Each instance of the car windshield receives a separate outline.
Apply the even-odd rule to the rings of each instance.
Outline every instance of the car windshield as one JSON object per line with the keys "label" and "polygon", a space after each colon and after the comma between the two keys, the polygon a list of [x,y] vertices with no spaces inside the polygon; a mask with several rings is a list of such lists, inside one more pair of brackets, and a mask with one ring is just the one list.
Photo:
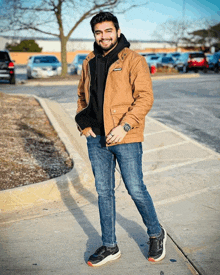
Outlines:
{"label": "car windshield", "polygon": [[156,60],[160,57],[156,56],[154,56],[149,59],[151,60]]}
{"label": "car windshield", "polygon": [[163,57],[162,60],[163,63],[166,63],[172,61],[172,58],[167,57]]}
{"label": "car windshield", "polygon": [[177,54],[171,54],[175,57],[178,57],[182,54],[179,53],[175,53]]}
{"label": "car windshield", "polygon": [[54,56],[42,56],[44,57],[40,56],[42,57],[35,57],[34,59],[34,63],[57,63],[59,62],[57,58]]}
{"label": "car windshield", "polygon": [[3,61],[10,61],[9,57],[7,52],[0,52],[0,60]]}
{"label": "car windshield", "polygon": [[188,56],[191,58],[204,58],[205,57],[204,53],[193,53]]}

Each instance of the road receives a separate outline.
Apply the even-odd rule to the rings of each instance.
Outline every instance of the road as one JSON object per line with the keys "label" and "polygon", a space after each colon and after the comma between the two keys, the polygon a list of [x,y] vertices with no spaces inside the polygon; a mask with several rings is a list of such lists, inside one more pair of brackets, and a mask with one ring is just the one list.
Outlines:
{"label": "road", "polygon": [[[164,123],[211,148],[220,153],[220,75],[216,74],[201,74],[199,78],[179,79],[173,79],[153,81],[153,86],[155,99],[154,106],[148,115]],[[77,101],[77,86],[56,86],[34,87],[18,85],[19,86],[14,86],[0,83],[0,91],[7,93],[11,93],[16,94],[20,93],[27,94],[33,94],[44,98],[48,98],[56,101],[64,105],[65,109],[68,110],[68,103]]]}

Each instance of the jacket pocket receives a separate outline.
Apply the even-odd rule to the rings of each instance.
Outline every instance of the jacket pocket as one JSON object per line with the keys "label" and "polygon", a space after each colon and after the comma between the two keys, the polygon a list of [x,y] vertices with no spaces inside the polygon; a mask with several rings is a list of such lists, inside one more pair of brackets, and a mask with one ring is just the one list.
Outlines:
{"label": "jacket pocket", "polygon": [[111,115],[113,120],[114,126],[114,127],[118,126],[125,115],[128,111],[131,106],[129,105],[120,106],[122,105],[118,106],[115,106],[111,108]]}

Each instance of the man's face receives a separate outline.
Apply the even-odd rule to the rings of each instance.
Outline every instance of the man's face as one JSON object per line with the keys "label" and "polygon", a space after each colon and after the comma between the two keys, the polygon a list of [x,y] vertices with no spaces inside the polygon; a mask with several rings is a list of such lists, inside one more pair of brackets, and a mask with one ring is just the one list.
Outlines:
{"label": "man's face", "polygon": [[109,21],[105,21],[107,22],[97,23],[94,27],[94,34],[96,43],[102,48],[103,52],[107,53],[111,51],[117,44],[118,43],[118,39],[120,36],[120,28],[117,32],[113,22]]}

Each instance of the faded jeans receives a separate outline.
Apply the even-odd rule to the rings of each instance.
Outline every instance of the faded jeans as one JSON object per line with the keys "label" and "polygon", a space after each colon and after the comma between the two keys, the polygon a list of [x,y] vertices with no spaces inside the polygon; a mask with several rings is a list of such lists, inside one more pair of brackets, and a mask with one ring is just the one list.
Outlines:
{"label": "faded jeans", "polygon": [[102,235],[102,241],[104,246],[113,247],[117,244],[115,232],[116,209],[115,208],[115,172],[116,160],[117,160],[126,189],[133,200],[141,216],[146,227],[149,237],[157,237],[161,234],[161,229],[151,197],[143,181],[142,164],[142,144],[140,143],[121,144],[107,147],[105,145],[105,136],[98,136],[95,138],[88,136],[87,141],[88,151],[95,179],[95,183],[98,196],[98,202]]}

